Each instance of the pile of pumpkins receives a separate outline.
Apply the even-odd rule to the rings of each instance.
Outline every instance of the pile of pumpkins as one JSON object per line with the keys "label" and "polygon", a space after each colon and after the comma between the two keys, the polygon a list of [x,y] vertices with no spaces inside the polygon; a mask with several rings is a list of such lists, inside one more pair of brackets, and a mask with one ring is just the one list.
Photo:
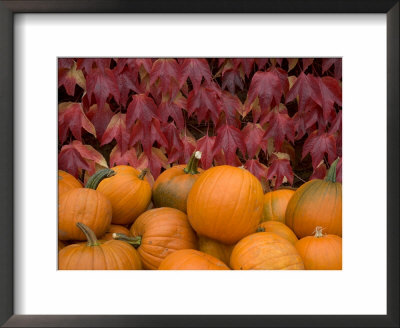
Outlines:
{"label": "pile of pumpkins", "polygon": [[197,151],[191,157],[187,165],[177,165],[166,170],[153,182],[146,176],[146,172],[124,165],[98,171],[88,179],[85,187],[70,174],[60,171],[58,176],[59,194],[58,233],[59,245],[58,262],[60,270],[136,270],[140,269],[163,270],[303,270],[340,270],[342,265],[342,185],[336,181],[336,160],[331,166],[324,180],[317,179],[307,182],[297,189],[280,189],[264,194],[261,184],[257,178],[244,168],[225,165],[216,166],[204,171],[197,166],[202,154]]}

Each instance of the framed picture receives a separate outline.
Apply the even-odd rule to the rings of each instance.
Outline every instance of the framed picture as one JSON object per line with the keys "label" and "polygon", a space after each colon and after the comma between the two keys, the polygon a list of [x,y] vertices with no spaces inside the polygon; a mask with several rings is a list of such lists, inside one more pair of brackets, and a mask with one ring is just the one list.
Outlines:
{"label": "framed picture", "polygon": [[[1,123],[1,194],[0,247],[2,251],[0,285],[0,323],[5,326],[67,326],[86,327],[117,326],[330,326],[399,326],[398,264],[399,130],[399,1],[302,2],[293,1],[238,1],[210,3],[115,1],[72,2],[68,1],[0,1],[0,58],[3,68],[0,79]],[[333,169],[339,156],[341,180],[343,156],[343,268],[332,270],[247,270],[235,252],[235,260],[216,256],[221,264],[239,271],[164,270],[80,271],[61,262],[55,246],[57,237],[67,244],[83,238],[60,227],[61,218],[72,199],[57,197],[56,167],[76,176],[80,182],[89,184],[95,171],[101,173],[101,161],[85,162],[80,166],[71,166],[71,157],[83,156],[79,149],[91,147],[105,156],[106,167],[134,162],[147,168],[150,186],[160,173],[164,158],[176,158],[172,163],[195,162],[208,169],[199,152],[169,149],[166,125],[200,139],[202,134],[216,139],[224,128],[234,141],[230,149],[220,141],[220,147],[214,147],[211,163],[232,164],[238,162],[262,181],[262,174],[249,164],[269,167],[261,188],[275,191],[280,185],[296,187]],[[187,124],[193,112],[197,114],[190,127],[183,129],[177,111],[149,125],[167,140],[164,146],[162,140],[150,145],[143,143],[147,135],[138,130],[148,119],[131,114],[140,101],[147,102],[143,115],[175,101]],[[104,130],[90,115],[109,105],[110,122],[118,120],[138,132],[125,143],[107,123]],[[178,101],[197,97],[200,88],[219,101],[225,122],[213,118],[212,108],[201,117],[199,106]],[[94,81],[96,73],[103,78],[112,70],[113,78],[123,79],[126,71],[137,78],[127,90],[109,89],[104,96]],[[273,129],[275,116],[293,121],[305,103],[314,121],[304,127],[302,140],[300,124],[293,129],[298,139],[282,126]],[[265,142],[272,136],[272,145],[256,145],[253,139],[246,144],[233,136],[259,124]],[[197,65],[194,73],[180,74],[163,82],[161,75],[151,73],[157,65],[163,66],[164,72],[175,67],[183,72],[186,66]],[[324,126],[326,149],[321,155],[312,151],[313,128]],[[142,211],[127,219],[125,214],[117,218],[118,207],[111,201],[114,222],[135,230],[129,224],[140,219]],[[207,234],[189,207],[179,213],[187,211],[193,235]],[[168,268],[167,248],[161,260],[146,262],[139,256],[146,269]],[[212,238],[237,242],[245,236],[234,236],[218,231]],[[294,163],[298,151],[307,173],[301,177]],[[78,112],[83,122],[78,129],[67,119]],[[307,87],[320,90],[323,98],[307,98]],[[137,239],[114,233],[113,238],[136,243]],[[128,161],[119,148],[126,148],[136,152]],[[304,237],[302,230],[285,221],[299,238]],[[233,113],[223,107],[225,103],[241,105]],[[157,151],[162,152],[155,165],[149,158]],[[96,239],[85,225],[79,225],[90,239]],[[273,167],[278,161],[289,164],[284,170]],[[304,92],[297,92],[300,83],[307,84]],[[259,78],[263,87],[257,87],[254,77]],[[335,151],[327,144],[335,142]],[[266,158],[258,154],[262,147]],[[208,127],[199,123],[209,120]]]}

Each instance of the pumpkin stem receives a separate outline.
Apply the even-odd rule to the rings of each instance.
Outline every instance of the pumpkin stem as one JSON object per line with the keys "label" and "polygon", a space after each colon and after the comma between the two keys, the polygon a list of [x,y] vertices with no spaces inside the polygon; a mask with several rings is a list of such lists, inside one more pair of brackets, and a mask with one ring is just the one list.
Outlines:
{"label": "pumpkin stem", "polygon": [[265,228],[260,226],[260,227],[257,228],[256,232],[265,232]]}
{"label": "pumpkin stem", "polygon": [[115,175],[117,173],[116,172],[112,170],[107,168],[108,169],[103,169],[98,171],[90,177],[88,181],[87,182],[85,187],[88,188],[96,190],[96,189],[100,183],[103,179],[111,177]]}
{"label": "pumpkin stem", "polygon": [[89,227],[84,224],[80,222],[77,222],[76,225],[85,235],[87,239],[88,242],[87,243],[88,246],[98,246],[100,245],[95,234]]}
{"label": "pumpkin stem", "polygon": [[201,158],[202,154],[200,151],[195,151],[191,156],[187,165],[184,171],[186,174],[190,174],[194,175],[199,173],[198,169],[197,171],[198,165],[198,163]]}
{"label": "pumpkin stem", "polygon": [[314,233],[314,237],[319,238],[323,237],[324,236],[322,232],[323,228],[321,226],[317,226],[315,229]]}
{"label": "pumpkin stem", "polygon": [[339,156],[331,165],[329,169],[325,178],[325,181],[334,182],[336,182],[336,170],[337,164],[339,160]]}
{"label": "pumpkin stem", "polygon": [[142,180],[143,180],[145,176],[148,172],[148,171],[147,167],[146,169],[143,169],[138,176],[139,179]]}
{"label": "pumpkin stem", "polygon": [[132,245],[136,248],[138,248],[141,244],[141,236],[134,237],[130,237],[124,234],[120,233],[113,233],[112,236],[113,239],[118,240],[124,241]]}

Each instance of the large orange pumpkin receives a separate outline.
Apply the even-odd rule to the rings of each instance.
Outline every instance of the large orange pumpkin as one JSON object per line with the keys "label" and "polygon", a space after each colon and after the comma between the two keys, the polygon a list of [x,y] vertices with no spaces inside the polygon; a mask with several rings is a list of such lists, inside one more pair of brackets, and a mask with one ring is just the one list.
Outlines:
{"label": "large orange pumpkin", "polygon": [[305,268],[301,257],[297,251],[294,245],[282,237],[276,234],[268,232],[257,232],[246,237],[237,243],[232,252],[230,260],[230,268],[237,270],[301,270]]}
{"label": "large orange pumpkin", "polygon": [[269,192],[264,195],[264,201],[263,212],[261,222],[270,221],[277,221],[285,224],[285,214],[288,202],[296,191],[289,189],[281,189],[279,190]]}
{"label": "large orange pumpkin", "polygon": [[164,171],[156,180],[153,186],[152,191],[153,202],[156,207],[166,207],[175,208],[183,212],[187,213],[187,201],[188,195],[194,183],[198,178],[203,169],[198,169],[198,163],[201,158],[201,152],[197,151],[192,154],[192,155],[187,165],[177,165]]}
{"label": "large orange pumpkin", "polygon": [[263,190],[261,184],[257,178],[245,169],[226,165],[211,168],[202,173],[198,179],[194,184],[189,194],[187,205],[188,215],[190,223],[197,233],[227,244],[232,244],[244,237],[255,231],[260,221],[263,207]]}
{"label": "large orange pumpkin", "polygon": [[336,235],[322,234],[322,227],[316,227],[314,236],[308,236],[303,238],[296,243],[295,246],[303,260],[306,270],[342,270],[342,238]]}
{"label": "large orange pumpkin", "polygon": [[161,263],[158,270],[230,270],[223,262],[216,258],[210,255],[197,250],[191,249],[185,249],[176,251],[167,256]]}
{"label": "large orange pumpkin", "polygon": [[113,215],[112,218],[112,223],[123,225],[132,223],[137,217],[147,209],[151,200],[151,188],[149,183],[143,178],[146,174],[147,170],[142,171],[142,173],[138,174],[136,169],[129,170],[127,166],[124,166],[120,171],[117,165],[112,169],[115,173],[115,175],[105,180],[101,181],[97,188],[97,190],[105,195],[111,202]]}
{"label": "large orange pumpkin", "polygon": [[230,256],[235,245],[227,245],[215,240],[209,238],[205,236],[198,235],[198,248],[200,251],[210,255],[220,260],[226,264],[227,265],[229,265],[230,257]]}
{"label": "large orange pumpkin", "polygon": [[126,241],[136,247],[142,260],[144,269],[157,269],[164,258],[174,251],[181,249],[195,249],[197,245],[196,235],[189,224],[186,214],[178,210],[170,208],[155,208],[147,211],[139,216],[130,229],[132,238],[122,234],[114,233],[112,238]]}
{"label": "large orange pumpkin", "polygon": [[99,243],[93,231],[85,225],[79,222],[77,226],[85,235],[87,239],[87,243],[72,244],[60,250],[58,260],[59,258],[59,269],[62,270],[140,270],[142,267],[139,255],[135,249],[126,243],[121,241],[113,240],[107,241],[103,243]]}
{"label": "large orange pumpkin", "polygon": [[258,226],[257,231],[260,232],[271,232],[276,234],[284,238],[290,242],[294,245],[298,240],[298,239],[292,230],[284,224],[280,222],[276,221],[265,221],[267,222],[263,222]]}
{"label": "large orange pumpkin", "polygon": [[109,177],[114,173],[107,169],[96,172],[89,180],[85,188],[76,188],[71,190],[64,194],[60,200],[58,222],[58,238],[61,240],[86,240],[85,234],[76,226],[76,222],[81,222],[88,226],[94,232],[97,237],[104,235],[108,228],[111,222],[112,212],[111,202],[101,193],[95,190],[99,182],[104,179]]}
{"label": "large orange pumpkin", "polygon": [[79,181],[72,175],[64,171],[60,170],[58,170],[58,194],[59,198],[68,191],[72,189],[78,188],[82,188],[83,187],[80,181]]}
{"label": "large orange pumpkin", "polygon": [[113,233],[119,233],[124,234],[128,236],[130,236],[130,230],[124,226],[111,224],[109,228],[108,228],[106,232],[101,238],[102,241],[112,240],[113,238]]}
{"label": "large orange pumpkin", "polygon": [[301,238],[312,235],[316,226],[321,226],[327,234],[342,235],[342,184],[336,181],[336,172],[337,158],[332,164],[324,180],[317,179],[309,181],[301,186],[295,193],[290,200],[287,207],[285,218],[286,224],[294,231],[298,238]]}

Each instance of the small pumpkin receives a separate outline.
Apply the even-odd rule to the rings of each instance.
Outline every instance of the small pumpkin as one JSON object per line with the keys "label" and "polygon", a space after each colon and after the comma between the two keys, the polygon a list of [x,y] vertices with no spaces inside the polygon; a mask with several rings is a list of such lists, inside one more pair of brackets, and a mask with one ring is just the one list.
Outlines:
{"label": "small pumpkin", "polygon": [[158,270],[230,270],[225,263],[214,257],[210,255],[197,250],[191,249],[185,249],[176,251],[167,256],[161,263]]}
{"label": "small pumpkin", "polygon": [[130,232],[129,229],[121,225],[117,225],[111,224],[106,233],[101,238],[101,240],[105,241],[114,239],[112,238],[113,233],[119,233],[124,234],[130,236]]}
{"label": "small pumpkin", "polygon": [[59,198],[68,191],[72,189],[79,188],[83,188],[82,183],[78,180],[72,175],[62,170],[58,170],[58,194]]}
{"label": "small pumpkin", "polygon": [[139,216],[130,229],[131,237],[117,233],[112,234],[114,239],[123,240],[133,245],[138,251],[145,269],[157,269],[164,258],[174,251],[181,249],[195,249],[197,245],[196,236],[188,221],[186,214],[176,209],[170,208],[155,208],[147,211]]}
{"label": "small pumpkin", "polygon": [[269,232],[257,232],[246,237],[237,243],[232,252],[230,260],[230,267],[235,270],[300,270],[304,269],[304,265],[302,259],[294,245],[279,235]]}
{"label": "small pumpkin", "polygon": [[342,235],[342,184],[336,181],[336,169],[338,159],[332,163],[324,180],[318,179],[309,181],[302,185],[295,193],[290,200],[288,204],[285,216],[286,225],[294,231],[298,238],[301,238],[312,235],[316,226],[321,226],[327,234]]}
{"label": "small pumpkin", "polygon": [[175,208],[183,212],[187,213],[187,201],[188,195],[194,183],[198,178],[203,170],[198,168],[198,163],[201,158],[201,152],[196,150],[192,155],[187,165],[177,165],[164,171],[156,180],[153,186],[152,191],[153,202],[156,207],[166,207]]}
{"label": "small pumpkin", "polygon": [[81,222],[88,226],[94,232],[97,237],[104,235],[108,228],[111,222],[112,212],[112,207],[110,201],[101,193],[95,190],[100,181],[113,175],[112,171],[105,169],[97,172],[89,179],[85,188],[76,188],[66,192],[60,200],[58,216],[58,238],[61,240],[86,240],[86,235],[76,225],[77,222]]}
{"label": "small pumpkin", "polygon": [[244,237],[255,231],[260,221],[263,207],[263,190],[261,184],[257,178],[245,169],[226,165],[211,168],[202,173],[193,185],[188,197],[187,208],[189,220],[193,228],[198,234],[206,236],[226,244],[233,244]]}
{"label": "small pumpkin", "polygon": [[261,222],[270,221],[277,221],[285,224],[285,214],[288,202],[296,191],[289,189],[281,189],[273,191],[269,192],[264,195],[264,201],[263,212]]}
{"label": "small pumpkin", "polygon": [[148,170],[143,170],[141,173],[137,174],[137,170],[133,168],[129,169],[129,166],[125,166],[121,169],[117,166],[112,169],[115,173],[113,176],[100,182],[97,188],[97,190],[105,195],[111,202],[113,215],[112,216],[112,223],[115,224],[123,225],[132,223],[137,217],[147,209],[151,200],[151,188],[149,183],[144,178]]}
{"label": "small pumpkin", "polygon": [[59,253],[58,258],[60,270],[140,270],[142,267],[139,255],[135,249],[123,241],[112,240],[101,243],[97,240],[96,236],[92,230],[78,221],[77,226],[87,238],[87,243],[72,244],[62,249]]}
{"label": "small pumpkin", "polygon": [[226,264],[227,265],[229,265],[230,257],[230,256],[235,245],[227,245],[215,240],[209,238],[205,236],[198,235],[198,248],[200,251],[210,255],[220,260]]}
{"label": "small pumpkin", "polygon": [[316,227],[314,236],[308,236],[301,239],[295,244],[295,246],[303,260],[306,270],[342,270],[342,238],[336,235],[324,234],[322,232],[322,227]]}
{"label": "small pumpkin", "polygon": [[298,239],[292,230],[284,224],[280,222],[276,221],[265,221],[267,222],[263,222],[257,227],[257,232],[269,232],[274,233],[284,238],[290,242],[294,245],[298,240]]}

